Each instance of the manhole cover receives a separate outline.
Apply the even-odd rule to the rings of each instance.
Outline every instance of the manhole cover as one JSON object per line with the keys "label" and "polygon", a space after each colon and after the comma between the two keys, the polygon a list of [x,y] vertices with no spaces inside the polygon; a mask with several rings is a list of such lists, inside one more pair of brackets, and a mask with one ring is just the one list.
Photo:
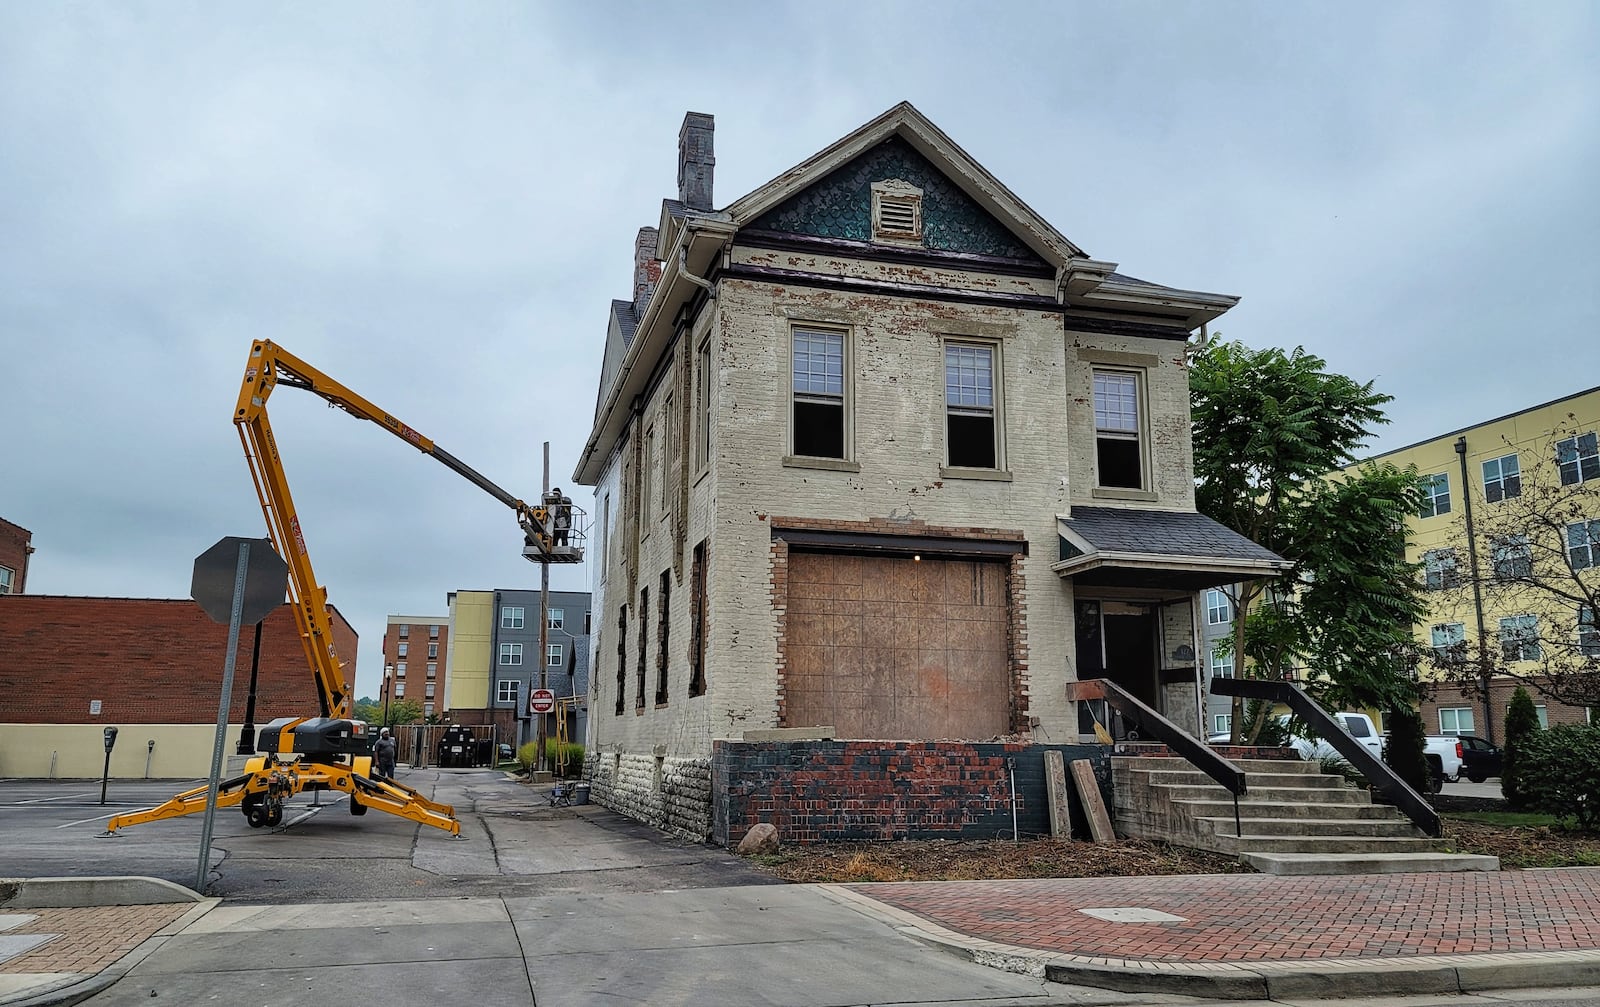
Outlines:
{"label": "manhole cover", "polygon": [[1116,907],[1114,908],[1094,908],[1080,909],[1079,912],[1107,921],[1126,923],[1156,923],[1187,922],[1185,918],[1149,908],[1137,907]]}

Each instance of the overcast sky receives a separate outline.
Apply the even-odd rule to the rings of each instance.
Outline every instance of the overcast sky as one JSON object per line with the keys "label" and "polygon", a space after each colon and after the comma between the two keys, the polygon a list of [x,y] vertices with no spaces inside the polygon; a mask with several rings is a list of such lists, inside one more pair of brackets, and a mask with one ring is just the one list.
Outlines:
{"label": "overcast sky", "polygon": [[[1142,279],[1244,298],[1216,327],[1251,346],[1302,346],[1397,398],[1373,447],[1390,448],[1599,384],[1594,349],[1600,330],[1600,7],[1592,3],[912,3],[680,4],[44,3],[0,3],[0,504],[0,515],[34,532],[30,594],[186,597],[194,557],[222,536],[266,534],[230,416],[251,340],[269,337],[376,402],[518,496],[538,496],[541,441],[551,442],[552,480],[593,509],[568,480],[591,424],[609,298],[631,296],[631,240],[675,191],[676,133],[687,109],[716,116],[716,204],[723,207],[893,105],[908,99],[1076,244]],[[377,693],[385,614],[444,615],[449,590],[538,586],[508,509],[378,428],[328,410],[317,397],[286,388],[272,398],[272,417],[319,580],[360,635],[358,693]],[[586,569],[553,568],[552,588],[587,590]]]}

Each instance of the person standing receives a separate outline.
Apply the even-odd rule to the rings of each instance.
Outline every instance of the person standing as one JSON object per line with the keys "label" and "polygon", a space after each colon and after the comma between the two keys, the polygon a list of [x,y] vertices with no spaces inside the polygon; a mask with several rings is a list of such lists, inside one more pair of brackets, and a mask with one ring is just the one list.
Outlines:
{"label": "person standing", "polygon": [[381,729],[379,738],[374,745],[373,755],[375,776],[385,779],[393,779],[396,765],[397,745],[391,736],[389,728],[385,727]]}

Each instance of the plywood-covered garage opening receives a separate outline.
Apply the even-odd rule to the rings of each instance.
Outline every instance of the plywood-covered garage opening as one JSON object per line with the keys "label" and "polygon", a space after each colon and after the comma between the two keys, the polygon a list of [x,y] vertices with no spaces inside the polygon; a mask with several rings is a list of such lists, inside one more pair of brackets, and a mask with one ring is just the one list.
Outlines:
{"label": "plywood-covered garage opening", "polygon": [[783,722],[790,727],[831,726],[839,739],[980,740],[1011,734],[1013,717],[1007,578],[1009,563],[1003,559],[867,555],[791,549],[788,556]]}

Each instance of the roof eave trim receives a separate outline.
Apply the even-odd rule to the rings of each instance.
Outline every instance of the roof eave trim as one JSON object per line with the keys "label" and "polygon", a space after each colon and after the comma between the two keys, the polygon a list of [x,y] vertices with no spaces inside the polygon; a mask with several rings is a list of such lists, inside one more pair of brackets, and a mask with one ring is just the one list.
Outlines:
{"label": "roof eave trim", "polygon": [[1179,570],[1225,572],[1237,572],[1247,578],[1277,576],[1291,568],[1293,564],[1283,560],[1249,559],[1223,559],[1215,557],[1167,554],[1116,552],[1095,552],[1056,562],[1049,568],[1060,576],[1065,577],[1103,567],[1156,570]]}
{"label": "roof eave trim", "polygon": [[1070,297],[1068,303],[1083,307],[1098,307],[1170,314],[1181,318],[1191,327],[1210,322],[1228,311],[1241,300],[1238,296],[1168,288],[1106,280]]}

